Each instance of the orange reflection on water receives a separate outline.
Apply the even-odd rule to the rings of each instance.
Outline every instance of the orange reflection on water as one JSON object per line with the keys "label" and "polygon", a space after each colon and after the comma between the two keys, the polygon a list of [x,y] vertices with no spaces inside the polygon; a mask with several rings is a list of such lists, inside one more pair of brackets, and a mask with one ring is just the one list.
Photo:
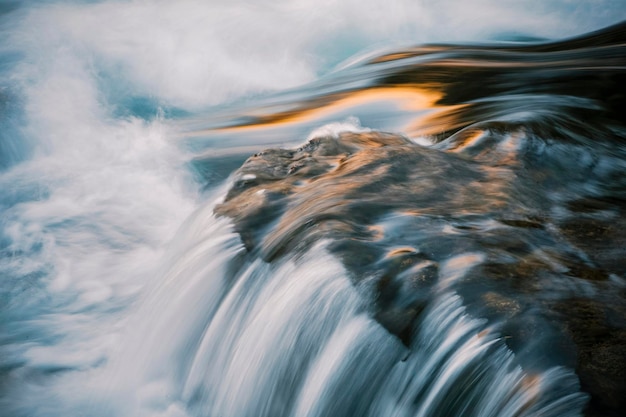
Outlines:
{"label": "orange reflection on water", "polygon": [[390,250],[385,256],[385,258],[393,258],[393,257],[405,255],[410,254],[414,254],[419,252],[418,249],[408,246],[404,246],[406,247],[397,247]]}
{"label": "orange reflection on water", "polygon": [[[390,102],[399,110],[407,112],[416,112],[438,108],[434,105],[441,99],[442,93],[434,86],[414,85],[394,87],[376,87],[337,93],[332,93],[299,103],[292,109],[274,112],[269,107],[266,114],[248,115],[251,121],[232,126],[216,128],[210,131],[222,131],[270,128],[278,125],[293,124],[315,120],[343,111],[360,106],[379,103],[388,106]],[[205,131],[200,131],[195,134],[207,133]]]}
{"label": "orange reflection on water", "polygon": [[433,107],[434,112],[429,113],[421,117],[416,118],[406,129],[409,136],[435,136],[460,129],[476,121],[468,119],[465,111],[471,106],[467,104],[459,104],[457,105],[439,106]]}

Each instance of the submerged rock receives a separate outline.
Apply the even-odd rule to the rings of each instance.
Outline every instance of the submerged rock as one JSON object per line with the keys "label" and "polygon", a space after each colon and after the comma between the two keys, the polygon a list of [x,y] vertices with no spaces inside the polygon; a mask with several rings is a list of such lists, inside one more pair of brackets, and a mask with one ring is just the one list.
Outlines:
{"label": "submerged rock", "polygon": [[[419,323],[419,315],[435,293],[452,290],[463,296],[469,312],[498,326],[507,344],[527,368],[565,365],[576,369],[583,389],[592,395],[588,415],[608,415],[626,407],[624,379],[626,316],[625,246],[620,232],[626,225],[622,201],[603,197],[601,186],[621,165],[589,166],[586,172],[562,170],[562,166],[580,158],[585,149],[564,141],[546,141],[523,129],[495,129],[483,128],[480,140],[490,145],[476,153],[476,141],[459,143],[457,134],[435,147],[421,147],[401,135],[379,132],[350,132],[315,138],[296,150],[272,149],[254,155],[236,172],[233,186],[215,213],[232,219],[247,249],[270,262],[286,254],[299,254],[321,239],[328,240],[328,249],[341,259],[353,281],[371,301],[371,316],[409,347]],[[595,150],[599,157],[614,157]]]}

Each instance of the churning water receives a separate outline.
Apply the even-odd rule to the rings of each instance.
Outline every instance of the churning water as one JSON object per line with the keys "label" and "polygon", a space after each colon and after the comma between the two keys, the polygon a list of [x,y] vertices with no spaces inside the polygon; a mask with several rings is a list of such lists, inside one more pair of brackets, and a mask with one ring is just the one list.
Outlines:
{"label": "churning water", "polygon": [[626,30],[623,24],[584,36],[626,18],[626,9],[621,0],[569,1],[295,1],[48,1],[0,2],[0,415],[8,417],[108,416],[218,417],[305,416],[490,417],[618,415],[624,404],[625,291],[626,163],[625,100]]}

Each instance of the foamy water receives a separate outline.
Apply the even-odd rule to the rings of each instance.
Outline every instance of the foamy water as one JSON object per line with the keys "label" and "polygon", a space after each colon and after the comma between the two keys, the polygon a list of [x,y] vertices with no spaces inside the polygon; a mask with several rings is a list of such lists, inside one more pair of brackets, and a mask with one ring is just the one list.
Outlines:
{"label": "foamy water", "polygon": [[[225,198],[227,182],[206,189],[189,168],[189,161],[208,148],[180,138],[180,118],[204,119],[225,109],[252,103],[260,97],[321,79],[355,55],[402,45],[444,41],[470,42],[521,37],[558,38],[598,29],[625,17],[622,1],[579,2],[505,1],[454,2],[376,1],[334,1],[224,2],[139,0],[90,2],[8,2],[0,5],[0,211],[0,414],[8,416],[232,416],[325,415],[349,375],[362,371],[360,382],[345,393],[356,404],[357,389],[365,389],[369,380],[379,381],[380,390],[372,391],[371,409],[390,415],[416,415],[406,396],[395,395],[418,359],[396,364],[406,350],[373,319],[340,263],[320,245],[302,258],[287,259],[276,265],[243,259],[244,246],[228,220],[212,217],[213,200]],[[496,415],[511,416],[532,397],[515,369],[503,376],[516,394],[512,404],[484,398],[481,409],[506,410]],[[563,379],[573,400],[548,416],[579,410],[585,396],[579,396],[567,370],[551,369],[530,387],[557,385]],[[301,137],[273,141],[291,142],[331,132],[369,130],[344,114],[328,115],[328,126],[305,126]],[[496,332],[478,341],[461,329],[459,338],[469,356],[493,348],[505,367],[511,361]],[[217,138],[213,148],[258,147],[264,138]],[[457,321],[478,331],[483,329],[457,306]],[[421,414],[437,409],[438,394],[430,393]],[[347,416],[361,408],[348,403],[340,406]],[[532,411],[560,400],[551,394]],[[446,313],[432,310],[433,321]]]}

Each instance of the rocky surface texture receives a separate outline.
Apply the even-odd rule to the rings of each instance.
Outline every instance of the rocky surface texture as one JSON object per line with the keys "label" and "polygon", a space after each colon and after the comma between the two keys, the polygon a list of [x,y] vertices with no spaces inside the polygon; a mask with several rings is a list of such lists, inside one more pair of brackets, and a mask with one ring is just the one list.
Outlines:
{"label": "rocky surface texture", "polygon": [[328,239],[328,248],[342,260],[355,284],[372,298],[372,315],[388,330],[409,346],[420,313],[435,292],[453,290],[463,297],[470,313],[498,325],[503,337],[527,369],[561,364],[577,370],[583,390],[591,394],[588,416],[615,415],[626,407],[625,361],[626,343],[626,247],[623,232],[626,228],[625,204],[614,192],[625,164],[612,153],[596,152],[574,144],[544,140],[524,129],[504,130],[496,125],[459,133],[432,147],[422,147],[399,135],[379,132],[350,132],[315,138],[296,150],[271,149],[250,157],[235,174],[235,181],[223,203],[217,207],[216,214],[232,218],[248,250],[270,262],[287,253],[298,253],[320,239]]}
{"label": "rocky surface texture", "polygon": [[591,394],[586,416],[621,416],[626,408],[626,123],[626,22],[595,33],[560,42],[527,45],[431,46],[414,48],[375,58],[335,75],[327,85],[317,85],[315,95],[289,103],[282,103],[264,116],[245,117],[235,124],[251,127],[296,120],[319,108],[364,91],[414,91],[432,99],[431,107],[404,130],[410,137],[431,140],[431,146],[421,146],[402,135],[372,131],[347,132],[316,137],[298,149],[271,149],[252,156],[235,174],[234,184],[216,214],[231,217],[248,250],[270,262],[286,254],[299,254],[314,242],[325,239],[330,250],[341,259],[356,286],[371,300],[371,314],[390,332],[410,346],[421,311],[438,291],[458,292],[471,315],[486,318],[500,333],[527,371],[560,364],[576,370],[583,390]]}

